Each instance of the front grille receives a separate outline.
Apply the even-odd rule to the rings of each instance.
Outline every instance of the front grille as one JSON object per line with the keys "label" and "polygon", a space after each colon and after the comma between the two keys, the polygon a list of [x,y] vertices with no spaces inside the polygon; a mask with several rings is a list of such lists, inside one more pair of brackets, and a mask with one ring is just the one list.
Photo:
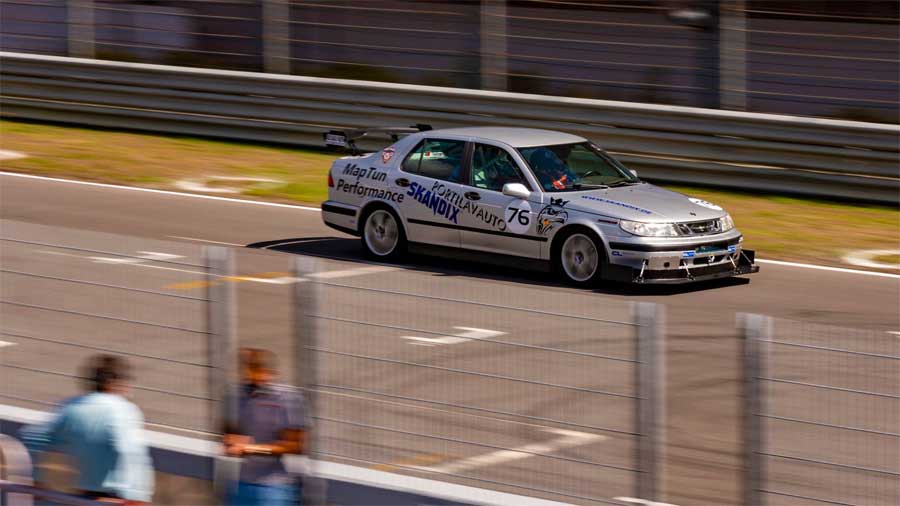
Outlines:
{"label": "front grille", "polygon": [[681,223],[677,224],[680,233],[687,236],[712,234],[721,232],[720,220],[717,219],[713,220],[709,220],[687,223]]}

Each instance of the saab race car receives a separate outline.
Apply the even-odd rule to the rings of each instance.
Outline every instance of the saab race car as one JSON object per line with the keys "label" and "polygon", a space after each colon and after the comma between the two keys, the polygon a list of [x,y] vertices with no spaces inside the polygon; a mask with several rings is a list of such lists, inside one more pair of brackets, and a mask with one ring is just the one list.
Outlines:
{"label": "saab race car", "polygon": [[[567,282],[585,286],[601,280],[647,283],[682,283],[758,272],[753,251],[742,248],[742,237],[729,215],[720,206],[646,183],[594,143],[578,136],[548,130],[500,127],[479,127],[432,130],[426,124],[411,128],[385,128],[351,131],[331,131],[324,134],[326,145],[348,149],[352,154],[335,160],[328,177],[328,200],[321,205],[323,221],[330,227],[359,237],[368,256],[384,261],[397,259],[411,246],[425,246],[445,252],[467,250],[498,258],[510,258],[519,265],[523,259],[537,260],[554,268]],[[389,133],[396,142],[378,152],[360,154],[355,140],[374,132]]]}

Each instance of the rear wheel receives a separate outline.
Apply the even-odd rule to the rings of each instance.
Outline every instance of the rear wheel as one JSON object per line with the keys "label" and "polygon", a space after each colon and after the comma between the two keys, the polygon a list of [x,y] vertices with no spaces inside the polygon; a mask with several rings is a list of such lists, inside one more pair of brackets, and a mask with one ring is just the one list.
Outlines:
{"label": "rear wheel", "polygon": [[580,286],[589,286],[594,284],[601,278],[602,266],[605,260],[602,243],[596,235],[587,230],[574,230],[561,238],[554,260],[558,271],[566,282]]}
{"label": "rear wheel", "polygon": [[395,260],[402,256],[406,248],[406,241],[405,234],[399,219],[392,211],[382,208],[378,208],[365,215],[361,237],[363,246],[368,256],[380,260]]}

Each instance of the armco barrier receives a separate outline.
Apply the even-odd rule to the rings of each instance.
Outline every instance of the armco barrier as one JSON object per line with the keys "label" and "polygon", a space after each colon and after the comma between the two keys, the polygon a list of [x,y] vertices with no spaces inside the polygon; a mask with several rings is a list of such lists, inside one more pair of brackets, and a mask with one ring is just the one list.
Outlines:
{"label": "armco barrier", "polygon": [[898,155],[900,151],[900,126],[655,105],[510,93],[128,63],[0,52],[0,103],[3,116],[303,145],[320,145],[322,131],[327,128],[428,123],[436,127],[491,125],[539,127],[578,133],[596,141],[649,179],[853,199],[898,204]]}

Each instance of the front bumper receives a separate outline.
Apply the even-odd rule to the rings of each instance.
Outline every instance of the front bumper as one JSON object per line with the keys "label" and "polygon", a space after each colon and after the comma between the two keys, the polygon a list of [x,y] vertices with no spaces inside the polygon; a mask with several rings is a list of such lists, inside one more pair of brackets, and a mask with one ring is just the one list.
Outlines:
{"label": "front bumper", "polygon": [[638,267],[633,265],[634,259],[630,259],[632,264],[616,263],[614,257],[605,267],[604,278],[615,281],[650,284],[681,284],[755,273],[759,271],[759,266],[755,265],[755,251],[742,249],[740,243],[724,244],[723,248],[697,252],[690,256],[683,256],[688,252],[681,252],[682,258],[671,258],[669,253],[655,253],[639,259]]}

